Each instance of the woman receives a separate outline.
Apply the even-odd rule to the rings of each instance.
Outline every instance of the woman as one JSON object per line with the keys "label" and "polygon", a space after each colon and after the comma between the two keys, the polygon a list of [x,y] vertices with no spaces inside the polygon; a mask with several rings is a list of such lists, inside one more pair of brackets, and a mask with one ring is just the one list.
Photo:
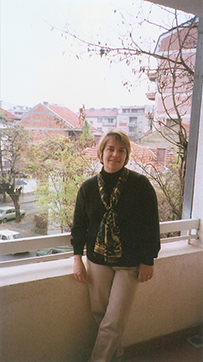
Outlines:
{"label": "woman", "polygon": [[[127,322],[138,282],[145,282],[151,279],[153,275],[153,260],[157,257],[160,246],[157,201],[155,191],[146,177],[128,169],[124,166],[128,163],[131,148],[128,136],[120,130],[113,130],[104,135],[100,140],[98,147],[98,156],[103,167],[100,173],[84,182],[78,192],[72,228],[72,244],[74,248],[74,275],[77,281],[88,284],[92,312],[99,326],[96,342],[90,360],[92,362],[110,362],[114,356],[118,357],[122,355],[121,339]],[[85,244],[87,249],[87,270],[82,260],[83,251]]]}

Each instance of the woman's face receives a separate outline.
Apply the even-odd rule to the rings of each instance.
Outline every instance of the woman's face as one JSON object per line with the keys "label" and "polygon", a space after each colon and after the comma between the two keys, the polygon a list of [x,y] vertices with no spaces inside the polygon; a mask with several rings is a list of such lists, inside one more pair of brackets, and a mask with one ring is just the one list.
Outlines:
{"label": "woman's face", "polygon": [[127,153],[127,152],[123,144],[119,141],[114,139],[115,138],[110,138],[107,142],[103,152],[103,156],[102,159],[104,167],[104,170],[109,173],[113,173],[119,171],[124,165],[126,159]]}

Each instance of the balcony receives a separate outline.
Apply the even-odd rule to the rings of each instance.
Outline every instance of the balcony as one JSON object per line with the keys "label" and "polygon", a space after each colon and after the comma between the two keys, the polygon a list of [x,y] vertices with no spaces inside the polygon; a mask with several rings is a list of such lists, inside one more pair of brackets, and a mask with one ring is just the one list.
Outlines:
{"label": "balcony", "polygon": [[148,72],[148,77],[150,81],[155,82],[157,78],[158,74],[157,70],[153,70]]}
{"label": "balcony", "polygon": [[[88,357],[94,342],[97,327],[92,317],[89,304],[87,286],[76,282],[72,273],[73,260],[72,253],[67,253],[36,257],[29,257],[0,262],[1,284],[1,323],[2,331],[0,359],[3,362],[42,362],[83,361]],[[199,219],[193,219],[160,223],[162,247],[159,257],[155,262],[155,274],[153,279],[149,282],[139,286],[128,325],[123,340],[128,361],[152,361],[151,357],[155,352],[164,354],[163,349],[157,347],[157,339],[168,352],[167,342],[175,348],[176,342],[180,339],[179,332],[184,333],[196,333],[196,327],[202,322],[203,286],[203,248],[198,237],[200,224]],[[4,255],[66,245],[70,243],[70,234],[61,234],[51,236],[35,237],[0,243],[0,254]],[[169,233],[180,232],[178,236],[168,236]],[[171,333],[175,339],[174,343],[164,341],[172,341]],[[177,360],[162,359],[171,362]]]}
{"label": "balcony", "polygon": [[156,93],[155,91],[151,92],[148,92],[145,94],[148,99],[148,100],[153,101],[155,101]]}
{"label": "balcony", "polygon": [[129,123],[129,127],[133,127],[137,128],[137,121],[130,121]]}

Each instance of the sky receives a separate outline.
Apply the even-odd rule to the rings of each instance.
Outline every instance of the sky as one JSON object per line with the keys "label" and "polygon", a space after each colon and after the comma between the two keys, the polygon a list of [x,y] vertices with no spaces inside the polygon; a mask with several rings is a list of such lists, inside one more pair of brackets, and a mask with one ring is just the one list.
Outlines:
{"label": "sky", "polygon": [[[120,14],[133,22],[140,6],[141,0],[132,1],[128,0],[1,0],[1,78],[0,99],[4,103],[32,107],[44,101],[51,103],[63,105],[75,112],[84,104],[86,108],[118,107],[123,106],[151,104],[146,98],[147,84],[143,81],[137,83],[130,93],[122,84],[126,80],[133,80],[131,69],[123,62],[116,62],[110,65],[109,61],[105,58],[94,55],[90,58],[85,48],[75,43],[69,37],[67,40],[63,31],[67,26],[70,31],[90,40],[97,41],[96,33],[100,34],[101,39],[109,40],[116,45],[119,34],[125,35],[125,31],[129,30],[126,24],[121,30],[121,19]],[[136,37],[145,36],[150,41],[150,31],[146,26],[144,34],[137,29]],[[153,38],[157,39],[161,29],[156,29],[153,34]],[[151,10],[151,4],[145,3],[145,7]],[[160,16],[159,12],[155,12],[156,16]],[[132,8],[133,12],[131,17]]]}

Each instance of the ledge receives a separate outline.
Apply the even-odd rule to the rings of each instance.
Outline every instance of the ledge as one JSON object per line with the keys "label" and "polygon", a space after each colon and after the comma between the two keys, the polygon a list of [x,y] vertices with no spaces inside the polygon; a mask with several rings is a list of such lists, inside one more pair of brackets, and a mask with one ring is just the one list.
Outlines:
{"label": "ledge", "polygon": [[[16,266],[11,266],[5,267],[0,269],[0,287],[13,284],[24,283],[44,279],[57,277],[67,275],[71,275],[73,272],[73,257],[67,259],[63,259],[22,265]],[[162,244],[158,259],[156,259],[156,263],[161,259],[168,258],[180,255],[187,254],[191,254],[199,252],[203,252],[203,248],[202,244],[189,245],[184,241],[174,242]]]}
{"label": "ledge", "polygon": [[72,274],[73,266],[73,258],[68,259],[63,259],[51,261],[15,266],[11,266],[5,267],[0,269],[0,287],[13,284],[24,283],[44,279],[57,277]]}
{"label": "ledge", "polygon": [[184,241],[173,242],[165,243],[161,245],[161,250],[160,250],[158,259],[170,257],[185,254],[194,253],[203,251],[203,244],[199,242],[195,242],[192,244],[188,244],[187,241],[183,240]]}

